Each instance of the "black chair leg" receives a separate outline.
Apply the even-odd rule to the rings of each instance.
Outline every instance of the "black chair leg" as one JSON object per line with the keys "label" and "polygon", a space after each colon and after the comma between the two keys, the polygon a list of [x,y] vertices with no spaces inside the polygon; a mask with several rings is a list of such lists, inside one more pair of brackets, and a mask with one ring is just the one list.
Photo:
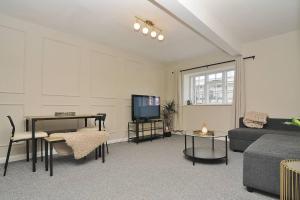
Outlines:
{"label": "black chair leg", "polygon": [[98,153],[100,154],[98,154],[100,158],[102,157],[101,152],[101,144],[98,148]]}
{"label": "black chair leg", "polygon": [[40,139],[41,145],[41,161],[43,161],[43,138]]}
{"label": "black chair leg", "polygon": [[6,174],[7,169],[8,165],[9,158],[10,154],[13,141],[11,140],[10,140],[8,149],[7,154],[6,160],[4,168],[4,172],[3,176],[7,175]]}
{"label": "black chair leg", "polygon": [[48,171],[48,143],[49,142],[45,141],[45,170]]}
{"label": "black chair leg", "polygon": [[98,148],[96,148],[95,151],[95,160],[99,159],[98,158]]}
{"label": "black chair leg", "polygon": [[53,145],[54,144],[50,143],[50,176],[53,176]]}
{"label": "black chair leg", "polygon": [[26,161],[29,162],[29,140],[26,140]]}
{"label": "black chair leg", "polygon": [[102,161],[104,164],[105,160],[105,146],[103,142],[102,147]]}
{"label": "black chair leg", "polygon": [[106,142],[106,146],[107,154],[109,154],[108,145],[107,140]]}

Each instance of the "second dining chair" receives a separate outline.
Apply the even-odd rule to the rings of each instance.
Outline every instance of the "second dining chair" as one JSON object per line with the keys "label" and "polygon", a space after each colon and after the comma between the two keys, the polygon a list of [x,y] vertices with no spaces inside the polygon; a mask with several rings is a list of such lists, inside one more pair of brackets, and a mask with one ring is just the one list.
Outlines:
{"label": "second dining chair", "polygon": [[[12,146],[12,144],[17,142],[26,141],[26,160],[29,161],[29,141],[33,140],[32,139],[32,133],[30,132],[15,132],[15,125],[10,115],[6,117],[8,118],[12,128],[11,135],[9,143],[8,148],[6,159],[4,167],[4,172],[3,176],[5,176],[7,170],[9,159]],[[37,139],[41,139],[48,136],[49,135],[45,132],[37,132],[36,131],[35,136],[37,142]],[[42,148],[41,150],[41,155],[43,155]]]}
{"label": "second dining chair", "polygon": [[[103,126],[104,130],[101,131],[105,131],[105,123],[106,117],[106,113],[99,113],[96,115],[99,115],[99,117],[95,119],[94,127],[88,127],[82,128],[78,130],[79,132],[86,131],[99,131],[98,126],[100,125],[96,123],[99,122],[97,123],[102,123],[101,126],[102,128]],[[109,153],[107,140],[106,142],[106,149],[107,153]]]}

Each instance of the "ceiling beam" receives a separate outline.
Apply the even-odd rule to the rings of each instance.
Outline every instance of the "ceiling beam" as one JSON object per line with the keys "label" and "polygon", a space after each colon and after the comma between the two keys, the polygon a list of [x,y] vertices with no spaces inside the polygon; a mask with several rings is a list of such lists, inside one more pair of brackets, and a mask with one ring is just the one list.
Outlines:
{"label": "ceiling beam", "polygon": [[206,39],[220,49],[233,56],[241,55],[241,43],[229,32],[220,23],[207,13],[202,13],[198,12],[198,8],[194,8],[191,2],[186,3],[185,1],[169,0],[148,0],[152,3],[158,7],[163,10],[196,33],[200,35]]}

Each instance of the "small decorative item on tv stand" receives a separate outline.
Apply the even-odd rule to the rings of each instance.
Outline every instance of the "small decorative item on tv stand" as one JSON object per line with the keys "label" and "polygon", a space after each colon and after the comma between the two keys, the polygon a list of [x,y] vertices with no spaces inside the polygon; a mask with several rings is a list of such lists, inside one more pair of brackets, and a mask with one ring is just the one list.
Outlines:
{"label": "small decorative item on tv stand", "polygon": [[187,102],[187,105],[192,105],[191,100],[187,100],[186,104]]}

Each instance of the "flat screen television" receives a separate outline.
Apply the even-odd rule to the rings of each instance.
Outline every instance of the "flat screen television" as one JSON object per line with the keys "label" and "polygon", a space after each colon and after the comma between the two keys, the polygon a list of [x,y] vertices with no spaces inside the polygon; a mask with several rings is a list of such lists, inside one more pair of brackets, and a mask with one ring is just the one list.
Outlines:
{"label": "flat screen television", "polygon": [[133,121],[138,120],[160,119],[160,97],[156,96],[138,95],[132,95],[132,119]]}

